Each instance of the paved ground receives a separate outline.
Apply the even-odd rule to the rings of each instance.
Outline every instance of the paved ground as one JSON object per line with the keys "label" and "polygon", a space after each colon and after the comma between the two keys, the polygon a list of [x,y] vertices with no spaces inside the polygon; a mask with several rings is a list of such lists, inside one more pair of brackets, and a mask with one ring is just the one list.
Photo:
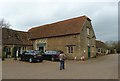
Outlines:
{"label": "paved ground", "polygon": [[43,63],[31,63],[20,61],[16,61],[12,59],[8,59],[4,61],[3,62],[3,75],[3,79],[118,79],[118,56],[117,54],[115,55],[112,54],[112,55],[99,56],[99,57],[88,60],[84,62],[80,61],[75,61],[67,60],[66,63],[66,69],[61,71],[59,69],[59,62],[43,61]]}
{"label": "paved ground", "polygon": [[2,78],[2,62],[0,57],[0,81]]}

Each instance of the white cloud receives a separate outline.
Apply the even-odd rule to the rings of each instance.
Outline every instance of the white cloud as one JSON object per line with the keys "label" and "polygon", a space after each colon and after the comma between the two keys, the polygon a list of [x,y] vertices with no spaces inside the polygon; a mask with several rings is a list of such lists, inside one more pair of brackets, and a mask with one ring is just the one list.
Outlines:
{"label": "white cloud", "polygon": [[[108,39],[109,40],[113,40],[117,39],[118,36],[116,35],[118,34],[117,29],[118,29],[117,22],[118,12],[117,11],[117,4],[118,0],[108,0],[104,1],[98,0],[90,0],[89,2],[86,0],[34,0],[36,1],[32,0],[1,0],[0,7],[0,18],[4,18],[9,21],[12,25],[13,30],[14,29],[23,30],[27,30],[34,26],[46,24],[50,23],[67,19],[80,16],[82,15],[86,15],[92,19],[92,23],[96,33],[97,37],[98,38],[105,41]],[[115,33],[111,35],[111,32]],[[105,31],[108,30],[110,31]],[[107,35],[104,35],[105,34]]]}

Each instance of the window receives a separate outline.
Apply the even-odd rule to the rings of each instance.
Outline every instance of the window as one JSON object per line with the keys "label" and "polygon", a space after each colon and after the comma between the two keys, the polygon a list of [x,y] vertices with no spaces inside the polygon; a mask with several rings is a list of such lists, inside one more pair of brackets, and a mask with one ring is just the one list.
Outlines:
{"label": "window", "polygon": [[73,46],[69,46],[67,47],[68,49],[68,53],[73,53]]}
{"label": "window", "polygon": [[90,30],[91,29],[87,28],[87,35],[90,35]]}
{"label": "window", "polygon": [[23,50],[26,50],[26,47],[23,47]]}
{"label": "window", "polygon": [[57,51],[46,51],[45,54],[57,54]]}
{"label": "window", "polygon": [[98,52],[102,51],[100,50],[102,49],[98,48]]}
{"label": "window", "polygon": [[8,48],[8,51],[10,51],[10,48]]}

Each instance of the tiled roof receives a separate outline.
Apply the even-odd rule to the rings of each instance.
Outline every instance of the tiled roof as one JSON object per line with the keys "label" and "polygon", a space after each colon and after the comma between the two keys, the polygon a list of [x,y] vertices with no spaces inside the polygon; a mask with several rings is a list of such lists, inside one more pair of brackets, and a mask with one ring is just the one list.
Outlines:
{"label": "tiled roof", "polygon": [[29,35],[30,35],[30,39],[44,38],[58,36],[68,35],[72,34],[76,34],[80,33],[81,30],[86,20],[92,21],[88,18],[89,17],[83,16],[75,18],[74,18],[58,22],[50,24],[45,25],[32,28],[28,31]]}
{"label": "tiled roof", "polygon": [[2,28],[2,44],[9,45],[32,45],[32,43],[29,39],[28,33],[27,32],[12,30],[13,29]]}
{"label": "tiled roof", "polygon": [[96,41],[96,47],[99,48],[107,48],[107,46],[104,42],[97,40]]}

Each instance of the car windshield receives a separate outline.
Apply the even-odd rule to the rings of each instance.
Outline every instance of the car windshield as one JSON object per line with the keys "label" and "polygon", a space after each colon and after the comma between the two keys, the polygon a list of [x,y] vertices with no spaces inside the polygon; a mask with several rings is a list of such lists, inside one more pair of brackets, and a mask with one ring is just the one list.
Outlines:
{"label": "car windshield", "polygon": [[45,54],[60,54],[60,52],[58,51],[46,51]]}
{"label": "car windshield", "polygon": [[27,53],[32,55],[41,54],[38,50],[30,50],[26,51]]}

